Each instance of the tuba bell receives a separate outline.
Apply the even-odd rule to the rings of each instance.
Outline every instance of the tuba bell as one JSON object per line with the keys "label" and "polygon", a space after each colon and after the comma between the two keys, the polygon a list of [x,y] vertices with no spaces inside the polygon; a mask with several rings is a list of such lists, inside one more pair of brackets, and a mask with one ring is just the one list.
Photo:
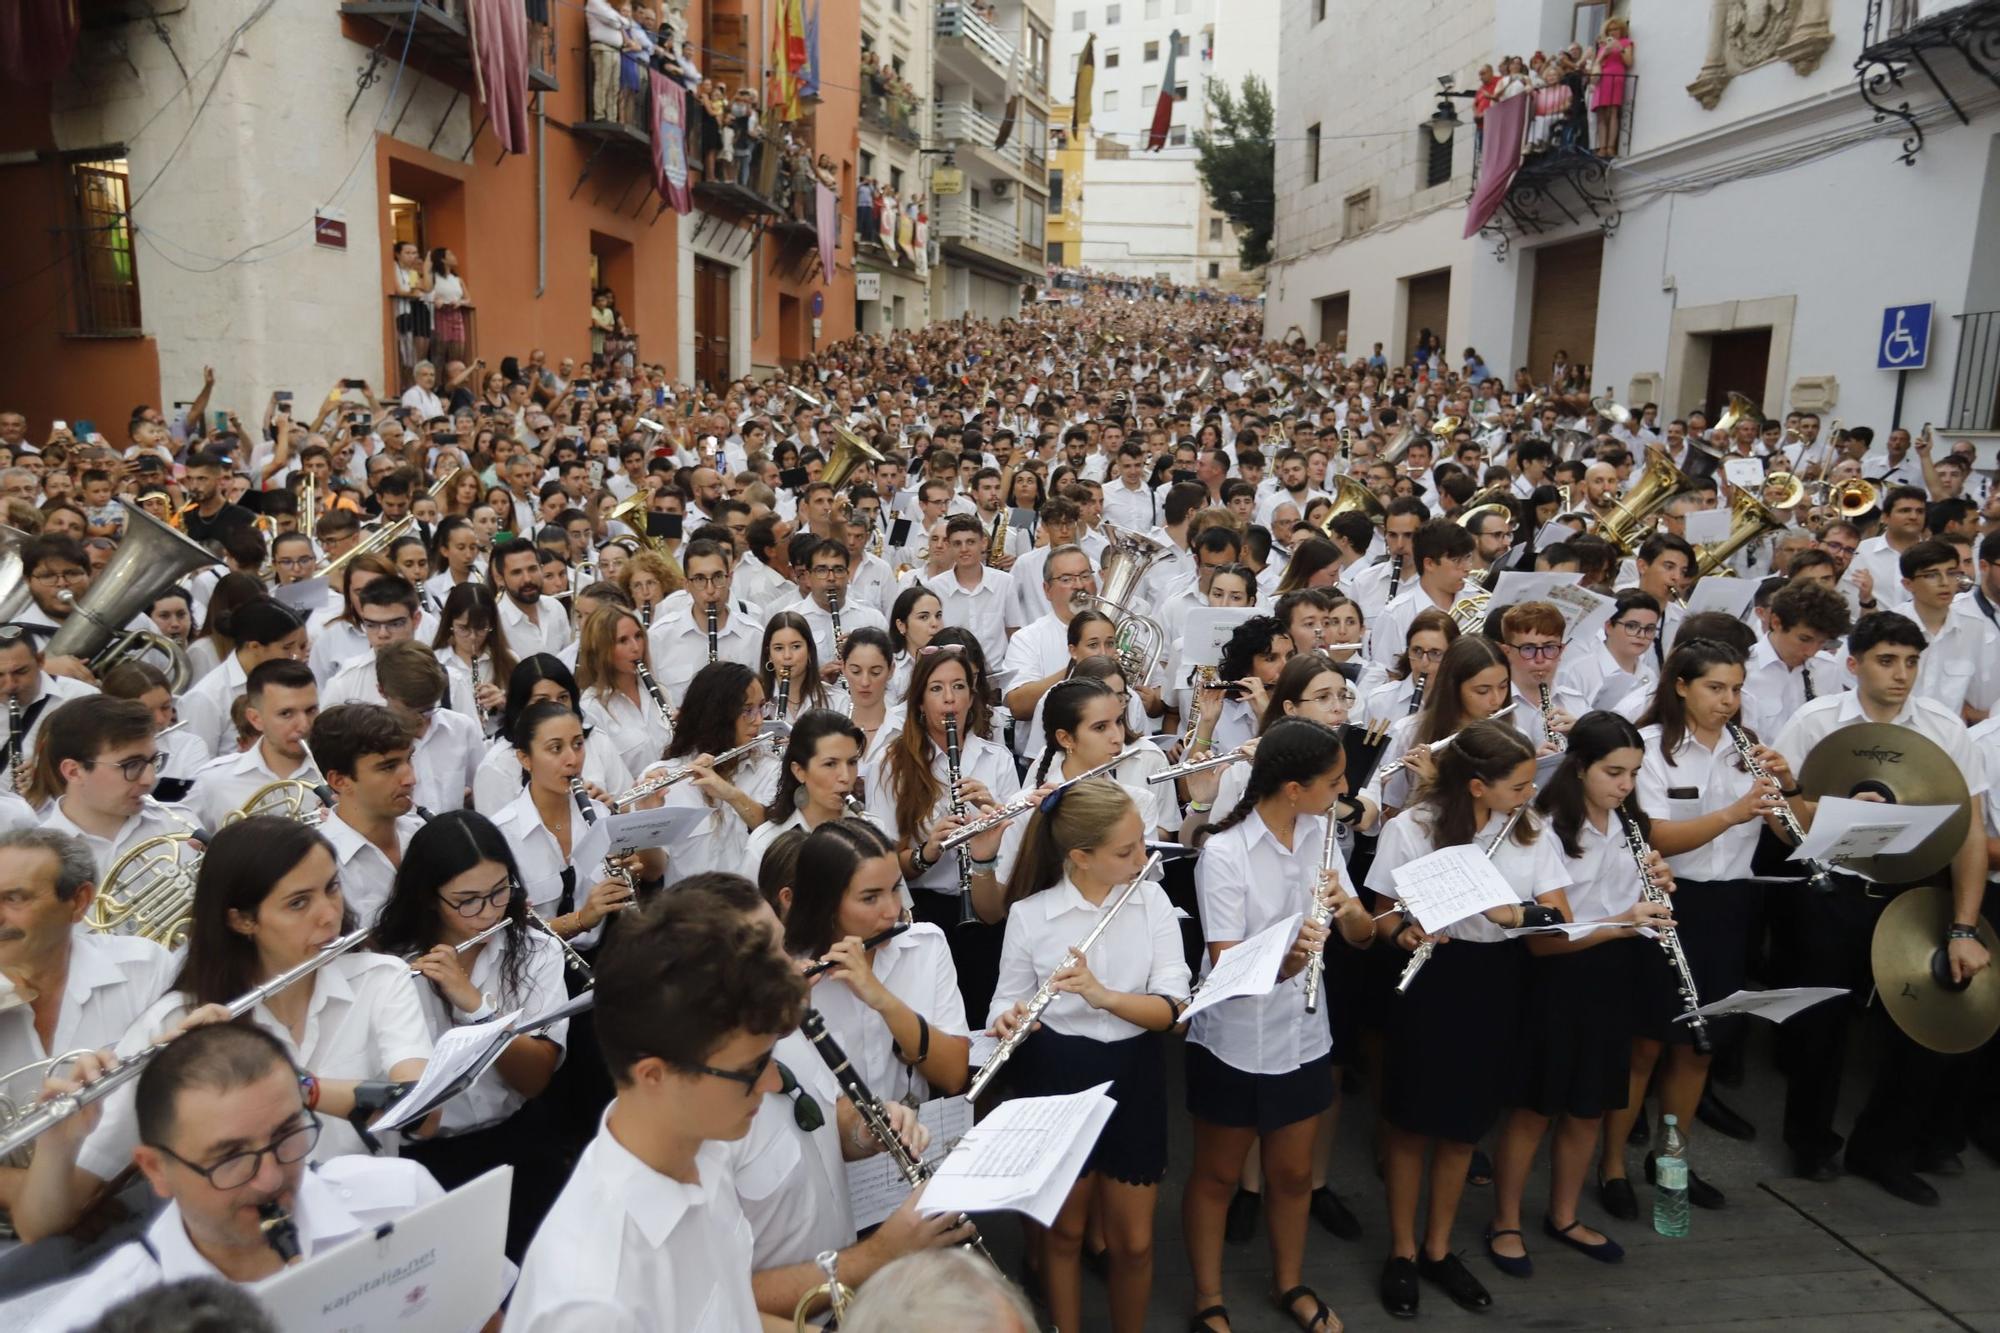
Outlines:
{"label": "tuba bell", "polygon": [[1359,512],[1366,514],[1374,526],[1382,527],[1386,520],[1386,509],[1382,502],[1362,483],[1348,474],[1329,477],[1333,484],[1330,493],[1332,507],[1318,529],[1331,538],[1331,521],[1338,513]]}
{"label": "tuba bell", "polygon": [[1488,513],[1503,513],[1511,519],[1517,517],[1512,501],[1512,484],[1503,482],[1483,489],[1470,496],[1455,517],[1453,522],[1462,527],[1468,527],[1480,517]]}
{"label": "tuba bell", "polygon": [[1721,573],[1726,576],[1725,562],[1741,548],[1771,532],[1782,531],[1788,526],[1784,519],[1752,493],[1742,488],[1733,488],[1730,505],[1732,524],[1729,534],[1720,542],[1698,546],[1694,578]]}
{"label": "tuba bell", "polygon": [[1650,530],[1655,515],[1676,495],[1693,488],[1693,482],[1669,459],[1663,447],[1648,444],[1645,453],[1645,467],[1637,484],[1616,503],[1613,513],[1598,524],[1597,535],[1612,543],[1622,555],[1632,555]]}
{"label": "tuba bell", "polygon": [[1728,408],[1717,421],[1714,429],[1726,436],[1733,431],[1735,425],[1741,420],[1747,418],[1761,418],[1762,414],[1759,405],[1742,393],[1732,391],[1728,395]]}
{"label": "tuba bell", "polygon": [[152,630],[125,630],[126,625],[146,610],[158,595],[193,572],[220,562],[209,551],[128,501],[120,500],[129,515],[124,535],[109,562],[78,599],[65,591],[59,595],[71,604],[71,613],[47,643],[46,654],[81,658],[98,677],[145,648],[160,652],[168,659],[171,691],[177,695],[186,689],[192,673],[184,650],[175,642]]}
{"label": "tuba bell", "polygon": [[873,464],[883,462],[883,456],[843,422],[837,421],[823,401],[795,385],[786,385],[787,391],[824,418],[826,426],[836,435],[835,444],[819,478],[838,491],[858,463],[865,460]]}
{"label": "tuba bell", "polygon": [[1117,656],[1127,682],[1148,680],[1168,645],[1163,626],[1137,609],[1140,584],[1149,567],[1170,552],[1166,545],[1135,532],[1121,530],[1107,523],[1104,528],[1110,542],[1102,561],[1099,592],[1089,598],[1090,607],[1112,618],[1116,632]]}
{"label": "tuba bell", "polygon": [[22,544],[30,539],[30,534],[0,523],[0,623],[16,622],[31,603],[31,597],[20,553]]}

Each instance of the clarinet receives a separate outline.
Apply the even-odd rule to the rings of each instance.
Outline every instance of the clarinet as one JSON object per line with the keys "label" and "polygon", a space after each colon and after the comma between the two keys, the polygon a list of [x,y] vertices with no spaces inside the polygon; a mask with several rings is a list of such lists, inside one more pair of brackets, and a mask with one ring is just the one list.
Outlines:
{"label": "clarinet", "polygon": [[643,661],[636,665],[637,678],[655,703],[661,721],[671,734],[673,726],[672,712],[665,696],[647,665]]}
{"label": "clarinet", "polygon": [[[1437,941],[1427,940],[1418,945],[1400,977],[1396,988],[1399,993],[1406,993],[1413,980],[1435,951]],[[1510,814],[1497,835],[1484,851],[1489,861],[1511,834],[1528,807],[1525,801]]]}
{"label": "clarinet", "polygon": [[1544,716],[1545,729],[1549,742],[1555,751],[1560,752],[1566,750],[1567,738],[1555,728],[1550,718],[1552,703],[1550,687],[1546,682],[1538,683],[1540,708]]}
{"label": "clarinet", "polygon": [[[952,816],[963,816],[967,809],[961,793],[961,748],[956,716],[946,716],[945,723],[950,805],[949,809]],[[977,919],[971,897],[972,873],[970,849],[962,844],[956,851],[960,902],[959,925],[967,924]]]}
{"label": "clarinet", "polygon": [[712,604],[706,607],[706,629],[709,664],[714,664],[719,660],[718,609]]}
{"label": "clarinet", "polygon": [[[1695,982],[1676,928],[1657,927],[1657,939],[1677,977],[1677,984],[1684,1013],[1690,1015],[1689,1024],[1692,1044],[1698,1054],[1711,1054],[1712,1046],[1707,1018],[1699,1013],[1700,1001]],[[1620,811],[1618,815],[1629,850],[1638,868],[1643,896],[1652,904],[1668,907],[1668,895],[1655,884],[1648,864],[1651,852],[1636,821]]]}
{"label": "clarinet", "polygon": [[[888,1155],[905,1181],[914,1187],[922,1184],[933,1174],[934,1168],[913,1155],[891,1124],[884,1104],[872,1093],[828,1030],[822,1015],[809,1007],[801,1020],[800,1027],[855,1108],[865,1128]],[[991,1263],[993,1258],[986,1250],[975,1229],[974,1234],[963,1244]],[[970,1220],[961,1216],[961,1223],[970,1226]]]}
{"label": "clarinet", "polygon": [[840,622],[840,592],[831,590],[828,595],[828,608],[831,624],[833,655],[836,660],[840,658],[844,640]]}
{"label": "clarinet", "polygon": [[[1324,815],[1325,829],[1318,875],[1315,879],[1312,908],[1308,918],[1316,925],[1325,926],[1332,920],[1333,908],[1324,898],[1325,878],[1333,873],[1338,855],[1337,838],[1339,823],[1330,808]],[[1324,945],[1320,950],[1313,953],[1307,962],[1305,985],[1305,1013],[1317,1013],[1323,983],[1325,966]]]}
{"label": "clarinet", "polygon": [[15,794],[25,793],[27,783],[27,750],[22,724],[22,710],[18,696],[11,693],[8,697],[8,711],[12,757],[11,773]]}
{"label": "clarinet", "polygon": [[[1770,775],[1752,756],[1752,742],[1742,727],[1732,720],[1724,724],[1727,734],[1735,747],[1746,770],[1755,781],[1762,781]],[[1781,799],[1775,812],[1782,830],[1795,844],[1804,843],[1805,832],[1787,803]],[[1811,860],[1810,865],[1809,883],[1816,892],[1832,892],[1831,867],[1823,861]]]}
{"label": "clarinet", "polygon": [[286,1267],[298,1266],[303,1260],[298,1227],[292,1216],[274,1199],[258,1206],[260,1235]]}
{"label": "clarinet", "polygon": [[1388,597],[1391,601],[1395,598],[1402,573],[1405,558],[1401,555],[1392,556],[1388,589]]}
{"label": "clarinet", "polygon": [[775,718],[782,721],[787,717],[789,701],[791,668],[787,666],[778,669],[778,673]]}
{"label": "clarinet", "polygon": [[1427,675],[1417,675],[1413,674],[1413,680],[1412,691],[1408,709],[1408,715],[1414,715],[1420,711],[1423,701],[1427,679]]}

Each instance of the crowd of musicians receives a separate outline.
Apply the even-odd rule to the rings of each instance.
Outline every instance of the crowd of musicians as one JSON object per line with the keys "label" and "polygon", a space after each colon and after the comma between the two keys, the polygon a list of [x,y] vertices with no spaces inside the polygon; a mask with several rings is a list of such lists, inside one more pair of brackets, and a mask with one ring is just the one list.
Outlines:
{"label": "crowd of musicians", "polygon": [[[1314,1291],[1302,1274],[1316,1231],[1381,1249],[1380,1304],[1405,1318],[1435,1298],[1485,1310],[1516,1280],[1583,1281],[1652,1206],[1657,1132],[1755,1134],[1714,1092],[1775,1043],[1785,1089],[1782,1140],[1806,1179],[1852,1175],[1925,1205],[1971,1145],[2000,1156],[2000,1060],[1993,1043],[1945,1056],[1868,1004],[1874,925],[1907,885],[1786,859],[1818,811],[1799,774],[1825,737],[1857,722],[1904,728],[1943,752],[1970,817],[1925,879],[1950,901],[1935,943],[1941,987],[1987,968],[1981,913],[2000,843],[1983,798],[2000,694],[2000,529],[1970,449],[1737,405],[1680,419],[1452,371],[1263,340],[1253,312],[1090,291],[1017,320],[858,339],[776,379],[692,392],[651,367],[423,366],[398,402],[346,380],[317,404],[277,397],[255,429],[210,407],[214,376],[177,420],[140,408],[123,447],[0,412],[9,544],[0,573],[0,788],[0,1128],[40,1131],[0,1172],[0,1203],[17,1238],[0,1271],[32,1329],[108,1328],[122,1302],[175,1310],[188,1284],[244,1288],[508,1164],[513,1170],[498,1313],[508,1330],[739,1330],[840,1316],[845,1328],[1082,1329],[1088,1284],[1102,1278],[1112,1329],[1144,1327],[1157,1269],[1186,1266],[1193,1329],[1228,1330],[1230,1303],[1270,1302],[1307,1333],[1331,1333],[1366,1293]],[[845,1164],[888,1151],[911,1178],[932,1139],[918,1112],[979,1080],[978,1106],[1111,1084],[1116,1107],[1053,1224],[976,1218],[1024,1257],[1001,1279],[971,1218],[927,1214],[914,1194],[881,1223],[858,1224]],[[1515,900],[1428,932],[1401,898],[1399,871],[1461,845],[1489,860]],[[498,1062],[412,1126],[372,1131],[454,1027],[519,1017]],[[1226,951],[1296,918],[1274,987],[1182,1016]],[[1758,1037],[1696,1005],[1768,985],[1848,990]],[[1576,633],[1575,598],[1502,596],[1505,574],[1558,573],[1610,609]],[[1156,1255],[1159,1190],[1177,1184],[1186,1254]],[[1372,1161],[1332,1157],[1342,1105],[1362,1121]],[[1225,1281],[1226,1253],[1262,1232],[1267,1268]],[[1698,580],[1739,585],[1738,611],[1688,608]],[[1694,1172],[1687,1194],[1703,1210],[1750,1183]],[[613,836],[639,810],[673,831],[631,851]],[[1379,1174],[1385,1217],[1344,1201]]]}

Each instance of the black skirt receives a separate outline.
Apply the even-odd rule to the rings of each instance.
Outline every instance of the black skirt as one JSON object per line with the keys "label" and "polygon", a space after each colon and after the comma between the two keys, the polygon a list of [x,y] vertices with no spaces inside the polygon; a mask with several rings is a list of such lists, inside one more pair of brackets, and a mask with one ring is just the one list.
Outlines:
{"label": "black skirt", "polygon": [[1008,1071],[1022,1096],[1069,1095],[1109,1081],[1116,1106],[1083,1168],[1134,1186],[1156,1184],[1164,1178],[1167,1156],[1166,1092],[1161,1034],[1149,1032],[1112,1042],[1058,1033],[1045,1026],[1022,1044]]}
{"label": "black skirt", "polygon": [[399,1155],[423,1164],[442,1187],[449,1191],[475,1179],[503,1163],[513,1166],[505,1253],[519,1264],[546,1214],[565,1185],[573,1159],[557,1150],[552,1140],[549,1107],[542,1099],[530,1099],[512,1116],[499,1124],[459,1134],[427,1139],[404,1140]]}
{"label": "black skirt", "polygon": [[1214,1124],[1234,1128],[1255,1128],[1261,1135],[1318,1115],[1330,1107],[1334,1096],[1333,1062],[1330,1053],[1283,1074],[1254,1074],[1235,1068],[1198,1043],[1185,1042],[1187,1105],[1191,1115]]}
{"label": "black skirt", "polygon": [[1487,944],[1453,940],[1439,945],[1410,987],[1396,999],[1387,1028],[1382,1113],[1389,1122],[1409,1133],[1467,1143],[1478,1141],[1498,1118],[1508,1091],[1522,1001],[1523,950],[1516,941]]}
{"label": "black skirt", "polygon": [[[1748,927],[1761,902],[1764,887],[1752,881],[1704,881],[1677,879],[1671,902],[1679,938],[1702,1004],[1723,999],[1746,986]],[[1657,943],[1640,954],[1634,1031],[1637,1035],[1672,1044],[1692,1045],[1691,1025],[1672,1021],[1684,1012],[1678,975]],[[1709,1019],[1710,1036],[1717,1038],[1741,1026],[1741,1015]]]}
{"label": "black skirt", "polygon": [[1528,957],[1526,996],[1509,1105],[1533,1110],[1543,1115],[1593,1118],[1626,1105],[1629,1095],[1631,1036],[1636,974],[1644,962],[1640,950],[1659,952],[1656,943],[1630,935],[1577,953]]}

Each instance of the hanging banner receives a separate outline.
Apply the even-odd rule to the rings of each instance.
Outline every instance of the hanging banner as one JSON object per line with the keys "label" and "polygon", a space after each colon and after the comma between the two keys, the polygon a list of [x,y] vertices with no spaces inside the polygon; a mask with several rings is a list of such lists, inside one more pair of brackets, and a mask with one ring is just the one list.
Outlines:
{"label": "hanging banner", "polygon": [[838,211],[839,197],[836,191],[823,183],[816,182],[816,222],[819,252],[822,264],[823,281],[829,284],[833,282],[835,253],[838,231]]}
{"label": "hanging banner", "polygon": [[686,215],[692,208],[686,156],[686,89],[657,70],[651,70],[652,148],[656,191],[677,214]]}

